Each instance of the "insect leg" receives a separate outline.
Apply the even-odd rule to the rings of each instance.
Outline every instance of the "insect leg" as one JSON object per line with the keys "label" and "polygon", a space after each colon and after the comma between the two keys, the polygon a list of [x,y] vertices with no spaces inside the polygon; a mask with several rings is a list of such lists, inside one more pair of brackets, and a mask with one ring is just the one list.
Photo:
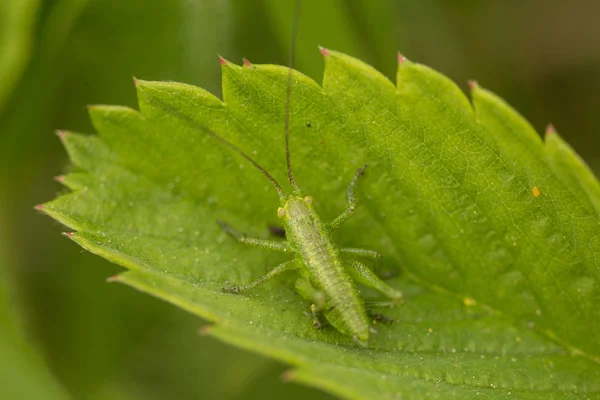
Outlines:
{"label": "insect leg", "polygon": [[342,248],[340,252],[344,255],[352,255],[364,258],[375,260],[376,265],[374,269],[380,269],[383,265],[383,260],[382,255],[378,252],[373,250],[357,248]]}
{"label": "insect leg", "polygon": [[372,319],[373,323],[383,322],[384,323],[391,324],[395,321],[393,319],[383,314],[376,312],[372,309],[367,306],[366,310],[368,315]]}
{"label": "insect leg", "polygon": [[373,250],[358,248],[342,248],[341,251],[343,254],[347,254],[354,255],[365,258],[373,259],[374,260],[379,261],[382,259],[382,255],[378,252]]}
{"label": "insect leg", "polygon": [[283,238],[287,237],[286,236],[286,233],[284,228],[280,226],[271,224],[269,224],[268,227],[269,232],[273,235],[276,236]]}
{"label": "insect leg", "polygon": [[296,280],[295,286],[298,293],[304,298],[312,302],[310,309],[313,319],[313,326],[319,329],[324,326],[325,322],[321,317],[320,314],[323,309],[327,308],[326,297],[324,293],[314,288],[307,277],[301,277]]}
{"label": "insect leg", "polygon": [[393,308],[397,305],[396,302],[392,301],[366,301],[364,306],[368,309],[376,309],[389,308]]}
{"label": "insect leg", "polygon": [[379,279],[367,266],[356,260],[353,260],[348,262],[349,267],[348,272],[356,282],[372,288],[380,292],[389,298],[397,302],[401,301],[402,297],[401,292],[391,287]]}
{"label": "insect leg", "polygon": [[372,268],[377,274],[380,279],[388,279],[393,277],[398,274],[398,270],[394,268],[383,270],[383,256],[379,252],[372,250],[357,248],[342,248],[340,252],[344,255],[350,255],[375,260],[375,266]]}
{"label": "insect leg", "polygon": [[367,166],[367,164],[361,168],[357,170],[355,175],[349,185],[347,190],[348,208],[340,215],[327,225],[331,230],[336,230],[353,215],[356,207],[355,185],[358,179],[364,172]]}
{"label": "insect leg", "polygon": [[249,284],[244,286],[240,286],[224,287],[222,291],[229,293],[241,293],[252,289],[279,275],[283,272],[300,268],[301,263],[294,259],[281,264],[276,267],[269,272],[265,275],[257,279]]}
{"label": "insect leg", "polygon": [[319,311],[325,307],[326,303],[326,296],[323,292],[316,289],[310,282],[306,277],[301,277],[296,280],[295,285],[296,291],[305,299],[311,301],[316,308],[316,311]]}
{"label": "insect leg", "polygon": [[284,252],[288,251],[288,247],[286,242],[274,241],[247,237],[246,235],[238,231],[233,228],[228,224],[222,221],[218,220],[217,222],[221,227],[224,231],[233,237],[239,242],[248,245],[248,246],[261,248],[267,250],[279,251]]}

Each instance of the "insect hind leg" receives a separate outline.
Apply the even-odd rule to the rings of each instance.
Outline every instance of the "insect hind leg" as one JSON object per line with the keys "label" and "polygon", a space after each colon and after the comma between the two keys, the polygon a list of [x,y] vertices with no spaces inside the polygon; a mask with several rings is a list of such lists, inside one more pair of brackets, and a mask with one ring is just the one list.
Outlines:
{"label": "insect hind leg", "polygon": [[257,279],[249,284],[244,286],[240,286],[224,287],[223,291],[227,293],[232,293],[236,294],[248,291],[262,284],[286,271],[297,269],[300,267],[300,263],[296,260],[293,260],[286,262],[279,265],[263,276]]}
{"label": "insect hind leg", "polygon": [[268,250],[284,252],[288,252],[288,247],[287,242],[274,241],[262,239],[252,238],[247,237],[245,234],[238,231],[225,222],[217,219],[217,223],[222,227],[223,231],[230,235],[234,238],[239,242],[246,245],[263,249]]}
{"label": "insect hind leg", "polygon": [[367,266],[360,262],[355,260],[348,261],[348,271],[351,276],[356,282],[372,288],[376,290],[393,300],[393,302],[398,303],[402,300],[402,296],[401,292],[389,286],[376,276],[374,272],[370,270]]}
{"label": "insect hind leg", "polygon": [[395,322],[393,318],[387,316],[387,315],[374,311],[374,309],[368,306],[366,306],[366,311],[368,315],[371,319],[374,324],[380,323],[391,324]]}
{"label": "insect hind leg", "polygon": [[345,211],[331,222],[327,226],[332,230],[336,230],[341,226],[354,214],[357,203],[355,193],[355,186],[358,179],[364,172],[368,165],[364,165],[363,167],[358,169],[354,177],[350,183],[347,190],[347,197],[349,205]]}
{"label": "insect hind leg", "polygon": [[[386,315],[379,312],[380,309],[385,308],[392,308],[396,306],[395,302],[391,301],[372,301],[368,302],[365,302],[365,309],[373,325],[380,323],[391,325],[396,321],[392,318]],[[372,326],[370,329],[374,329]]]}
{"label": "insect hind leg", "polygon": [[384,269],[383,260],[383,256],[379,252],[372,250],[368,249],[356,248],[342,248],[340,250],[343,256],[353,256],[368,259],[376,261],[372,269],[373,269],[379,278],[384,280],[389,279],[398,275],[398,270],[394,268]]}

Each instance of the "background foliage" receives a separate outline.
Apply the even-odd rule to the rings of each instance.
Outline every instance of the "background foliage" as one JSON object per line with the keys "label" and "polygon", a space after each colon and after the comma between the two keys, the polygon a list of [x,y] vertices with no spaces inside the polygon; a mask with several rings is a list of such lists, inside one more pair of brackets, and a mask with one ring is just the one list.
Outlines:
{"label": "background foliage", "polygon": [[[200,320],[120,285],[107,285],[103,280],[120,269],[81,250],[59,236],[60,226],[32,212],[32,205],[48,200],[62,190],[51,178],[63,172],[67,156],[52,131],[57,128],[92,132],[84,105],[92,103],[136,105],[132,75],[149,80],[175,80],[199,85],[219,94],[220,83],[217,53],[234,60],[246,57],[256,63],[286,63],[292,10],[278,0],[248,1],[69,0],[37,1],[8,0],[0,5],[0,262],[3,295],[8,304],[2,323],[14,327],[0,338],[7,348],[23,347],[23,368],[11,370],[47,383],[48,390],[38,391],[39,398],[68,393],[85,398],[240,398],[321,395],[301,387],[284,385],[277,379],[284,367],[196,335]],[[301,20],[297,68],[319,81],[323,66],[315,45],[320,44],[361,58],[388,76],[395,76],[395,51],[400,50],[410,58],[436,68],[460,84],[473,77],[503,97],[529,119],[540,132],[550,119],[561,133],[592,166],[598,165],[596,121],[600,83],[600,29],[593,19],[600,10],[593,2],[534,1],[519,5],[500,1],[343,1],[319,2],[306,0]],[[0,354],[0,371],[14,359],[5,351]],[[62,391],[51,375],[63,386]]]}

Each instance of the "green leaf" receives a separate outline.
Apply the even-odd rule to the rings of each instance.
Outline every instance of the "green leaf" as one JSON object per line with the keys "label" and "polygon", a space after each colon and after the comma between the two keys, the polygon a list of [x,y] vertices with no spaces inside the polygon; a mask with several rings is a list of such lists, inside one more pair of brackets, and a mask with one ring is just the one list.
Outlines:
{"label": "green leaf", "polygon": [[555,172],[552,160],[558,160],[524,119],[491,93],[475,86],[473,93],[474,110],[454,83],[426,67],[406,61],[399,64],[396,87],[371,67],[341,53],[329,52],[322,86],[296,72],[293,76],[291,134],[292,161],[296,178],[305,194],[311,194],[323,220],[331,220],[345,208],[345,190],[356,168],[368,162],[369,170],[359,185],[359,209],[355,218],[335,236],[340,246],[366,247],[382,252],[387,266],[404,272],[389,282],[405,292],[406,304],[387,313],[398,322],[378,327],[366,350],[333,329],[314,330],[305,302],[293,291],[292,276],[270,282],[247,295],[223,294],[221,288],[228,283],[248,283],[287,257],[241,246],[221,231],[214,220],[223,219],[252,236],[268,237],[266,225],[276,223],[277,196],[270,183],[244,160],[201,130],[205,126],[233,142],[268,170],[281,183],[286,183],[284,129],[287,68],[268,65],[240,67],[227,62],[223,68],[223,102],[202,89],[179,83],[137,81],[140,112],[125,107],[95,106],[89,110],[99,137],[60,132],[75,169],[64,181],[74,191],[44,205],[44,212],[77,231],[67,235],[88,250],[131,270],[113,278],[217,323],[207,332],[228,342],[284,361],[296,367],[287,377],[347,398],[505,398],[510,395],[529,399],[598,398],[600,393],[599,220],[591,197],[583,196]]}
{"label": "green leaf", "polygon": [[546,145],[548,162],[557,175],[569,189],[579,197],[588,198],[598,213],[600,213],[600,184],[592,172],[587,165],[574,151],[554,130],[551,125],[546,132]]}

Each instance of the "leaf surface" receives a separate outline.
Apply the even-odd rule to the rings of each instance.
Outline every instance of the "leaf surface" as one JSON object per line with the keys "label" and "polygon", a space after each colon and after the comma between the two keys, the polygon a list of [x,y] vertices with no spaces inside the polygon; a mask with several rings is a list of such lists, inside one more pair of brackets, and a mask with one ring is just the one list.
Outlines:
{"label": "leaf surface", "polygon": [[[60,132],[75,169],[63,179],[72,192],[44,205],[44,212],[77,231],[69,236],[83,247],[131,270],[114,278],[217,323],[208,332],[226,341],[287,362],[297,367],[287,376],[346,398],[495,398],[598,398],[600,393],[599,224],[594,195],[560,176],[554,162],[571,158],[556,156],[523,118],[490,92],[475,86],[472,106],[460,90],[445,77],[425,67],[408,61],[399,64],[396,86],[366,64],[340,53],[328,52],[322,86],[296,72],[293,76],[291,115],[291,147],[294,172],[304,194],[313,196],[322,219],[331,220],[345,208],[345,190],[356,168],[368,162],[369,170],[359,185],[359,210],[355,218],[335,236],[340,246],[372,248],[383,253],[386,266],[403,272],[389,282],[406,292],[405,306],[386,312],[398,322],[379,326],[367,349],[357,348],[352,340],[331,329],[314,330],[306,304],[293,290],[293,275],[274,281],[244,296],[221,293],[224,284],[248,283],[288,257],[244,247],[222,233],[214,220],[222,219],[251,236],[268,237],[267,224],[276,224],[277,195],[271,185],[243,159],[204,132],[203,126],[230,140],[255,159],[281,183],[286,183],[284,133],[287,68],[268,65],[242,68],[227,62],[223,68],[223,102],[200,88],[178,83],[137,81],[140,111],[118,106],[93,106],[90,112],[99,137]],[[593,176],[574,171],[572,180],[597,182]]]}

